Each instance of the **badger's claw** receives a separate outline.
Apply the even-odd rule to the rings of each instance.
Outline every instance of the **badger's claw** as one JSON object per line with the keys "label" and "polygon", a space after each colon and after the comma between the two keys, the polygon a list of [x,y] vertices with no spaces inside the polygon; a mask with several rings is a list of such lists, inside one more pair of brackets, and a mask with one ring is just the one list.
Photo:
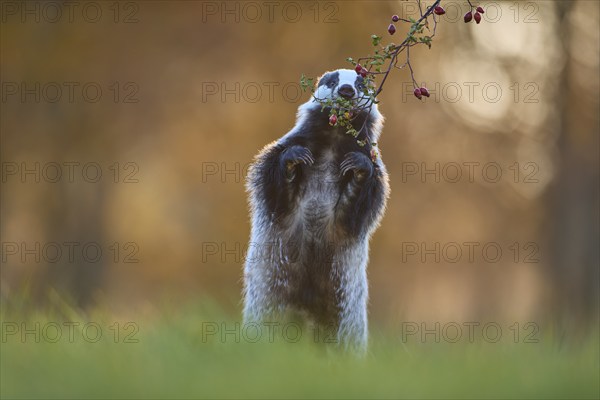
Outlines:
{"label": "badger's claw", "polygon": [[303,163],[307,165],[311,165],[315,162],[311,152],[308,148],[299,145],[295,145],[286,149],[282,154],[282,161],[288,170],[293,169],[297,164]]}
{"label": "badger's claw", "polygon": [[353,172],[355,180],[360,181],[371,177],[373,173],[374,169],[373,164],[369,157],[362,153],[358,152],[351,152],[346,154],[344,159],[340,165],[341,176],[343,176],[350,172]]}
{"label": "badger's claw", "polygon": [[314,164],[314,159],[311,151],[307,148],[299,145],[295,145],[290,147],[283,151],[281,158],[282,165],[285,167],[286,175],[289,179],[293,179],[295,176],[295,167],[300,164],[304,164],[309,166]]}

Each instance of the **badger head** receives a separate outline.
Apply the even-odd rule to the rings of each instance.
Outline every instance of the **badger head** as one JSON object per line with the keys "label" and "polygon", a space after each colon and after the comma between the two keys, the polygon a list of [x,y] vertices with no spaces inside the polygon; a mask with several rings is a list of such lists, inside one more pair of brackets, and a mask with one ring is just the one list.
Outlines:
{"label": "badger head", "polygon": [[[345,69],[336,70],[324,73],[318,80],[315,90],[309,101],[301,106],[299,110],[300,114],[317,109],[321,110],[324,102],[328,100],[335,100],[338,98],[349,100],[358,108],[366,108],[369,104],[369,97],[365,95],[365,83],[364,78],[353,70]],[[371,104],[369,113],[375,116],[378,114],[376,104]]]}
{"label": "badger head", "polygon": [[[383,116],[379,113],[377,104],[373,103],[369,105],[369,97],[365,95],[365,83],[363,77],[353,70],[345,69],[340,69],[324,73],[319,79],[313,95],[310,100],[299,107],[297,118],[297,126],[301,126],[308,118],[313,118],[317,115],[322,115],[326,122],[330,115],[325,110],[322,114],[323,102],[329,99],[334,100],[338,98],[343,98],[347,100],[351,100],[356,108],[362,108],[361,112],[355,115],[363,114],[372,122],[370,131],[371,137],[375,142],[378,138],[383,124]],[[289,134],[293,134],[296,130],[292,130]]]}
{"label": "badger head", "polygon": [[315,92],[313,96],[312,101],[317,103],[328,99],[335,99],[339,97],[349,100],[354,100],[358,107],[362,103],[366,104],[367,98],[364,93],[365,88],[363,77],[353,70],[345,69],[340,69],[331,72],[327,72],[319,78]]}

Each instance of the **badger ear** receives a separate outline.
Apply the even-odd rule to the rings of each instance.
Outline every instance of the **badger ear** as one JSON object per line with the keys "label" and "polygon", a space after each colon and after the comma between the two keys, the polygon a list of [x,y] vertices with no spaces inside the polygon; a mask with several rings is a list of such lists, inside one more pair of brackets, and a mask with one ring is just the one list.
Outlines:
{"label": "badger ear", "polygon": [[337,71],[329,71],[325,73],[320,77],[318,81],[317,86],[318,87],[330,84],[332,82],[336,84],[339,79],[339,71],[335,70]]}
{"label": "badger ear", "polygon": [[327,75],[331,73],[331,71],[327,71],[320,76],[319,76],[316,82],[315,88],[316,87],[322,86],[321,85],[325,78],[326,80]]}
{"label": "badger ear", "polygon": [[336,71],[326,71],[318,78],[321,79],[334,72]]}

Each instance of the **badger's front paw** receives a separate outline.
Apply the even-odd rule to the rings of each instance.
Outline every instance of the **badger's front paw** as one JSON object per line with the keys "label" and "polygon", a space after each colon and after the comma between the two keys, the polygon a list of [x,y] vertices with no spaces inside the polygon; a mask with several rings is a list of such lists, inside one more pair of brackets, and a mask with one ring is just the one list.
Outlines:
{"label": "badger's front paw", "polygon": [[342,177],[348,173],[352,172],[353,176],[356,181],[361,182],[369,178],[373,175],[374,169],[373,164],[370,158],[364,154],[359,152],[350,152],[345,155],[345,157],[340,166]]}
{"label": "badger's front paw", "polygon": [[298,145],[294,145],[284,150],[281,156],[281,163],[285,170],[286,176],[288,180],[294,180],[296,173],[296,167],[300,164],[304,164],[309,166],[313,164],[314,160],[313,156],[311,152],[308,148]]}

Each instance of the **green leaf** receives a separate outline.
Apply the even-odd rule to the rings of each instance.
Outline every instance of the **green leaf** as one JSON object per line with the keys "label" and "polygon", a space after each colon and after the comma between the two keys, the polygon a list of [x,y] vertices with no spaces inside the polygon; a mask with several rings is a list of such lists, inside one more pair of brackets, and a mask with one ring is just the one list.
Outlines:
{"label": "green leaf", "polygon": [[372,42],[373,46],[378,46],[381,41],[382,38],[376,35],[372,35],[371,38],[372,38]]}

